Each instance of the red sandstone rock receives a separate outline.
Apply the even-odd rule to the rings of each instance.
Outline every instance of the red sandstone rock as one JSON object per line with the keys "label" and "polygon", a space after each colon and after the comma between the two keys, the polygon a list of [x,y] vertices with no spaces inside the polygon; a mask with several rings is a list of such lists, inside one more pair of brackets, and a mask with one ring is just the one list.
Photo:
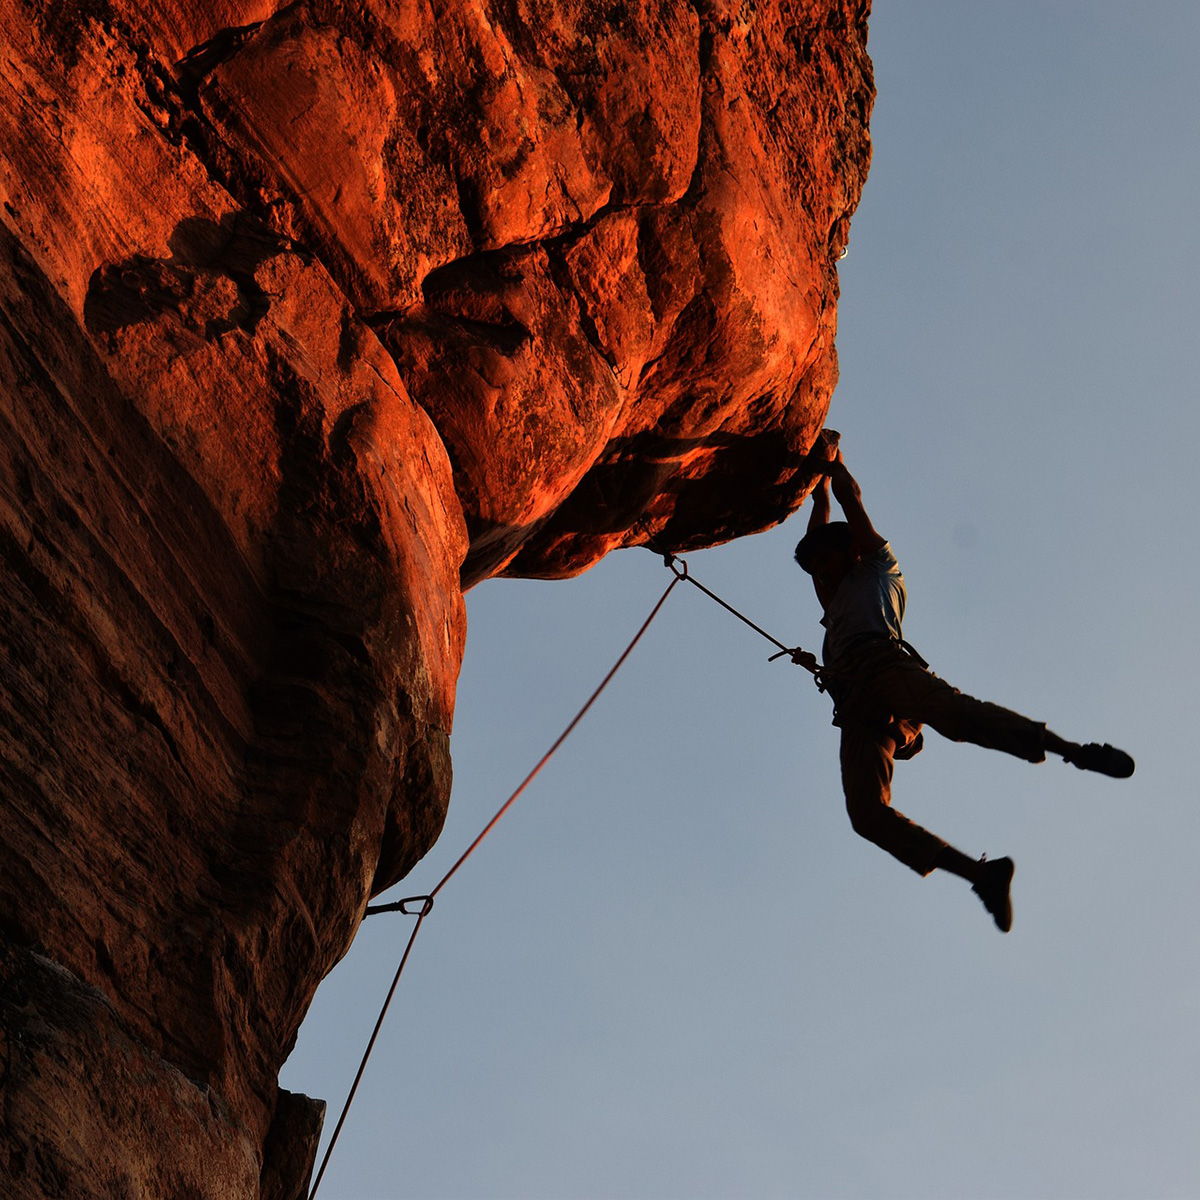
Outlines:
{"label": "red sandstone rock", "polygon": [[800,461],[820,431],[835,380],[836,264],[866,171],[871,90],[863,2],[844,0],[733,4],[393,1],[0,3],[0,549],[5,581],[0,600],[0,1026],[7,1121],[0,1131],[0,1175],[12,1196],[130,1194],[288,1197],[302,1191],[318,1123],[312,1103],[279,1092],[275,1081],[317,984],[347,948],[369,896],[404,875],[438,836],[450,792],[448,740],[465,629],[461,587],[495,572],[556,576],[583,570],[610,549],[655,537],[676,548],[713,543],[784,519],[813,483]]}

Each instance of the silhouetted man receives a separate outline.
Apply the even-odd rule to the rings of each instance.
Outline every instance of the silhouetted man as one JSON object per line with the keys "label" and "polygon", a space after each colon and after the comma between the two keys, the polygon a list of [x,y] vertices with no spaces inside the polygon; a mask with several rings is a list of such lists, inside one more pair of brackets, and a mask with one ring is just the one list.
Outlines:
{"label": "silhouetted man", "polygon": [[[1040,724],[1005,708],[967,696],[937,677],[903,639],[901,625],[906,597],[903,578],[887,541],[875,529],[862,503],[861,492],[837,449],[812,497],[813,508],[806,534],[795,550],[796,561],[811,577],[824,613],[825,636],[820,677],[835,701],[835,724],[841,728],[841,769],[848,813],[854,829],[923,876],[941,868],[969,881],[1002,932],[1011,928],[1010,886],[1014,868],[1011,858],[973,860],[890,807],[894,758],[909,758],[921,749],[923,724],[952,740],[974,743],[1038,763],[1050,752],[1079,767],[1124,779],[1134,772],[1133,758],[1110,745],[1069,743]],[[830,522],[829,484],[847,520]],[[793,658],[813,670],[819,667],[812,655],[797,650]]]}

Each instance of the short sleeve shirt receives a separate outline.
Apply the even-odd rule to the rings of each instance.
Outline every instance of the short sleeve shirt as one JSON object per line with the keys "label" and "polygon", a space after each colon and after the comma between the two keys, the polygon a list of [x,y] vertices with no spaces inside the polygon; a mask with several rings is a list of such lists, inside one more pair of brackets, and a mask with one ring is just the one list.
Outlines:
{"label": "short sleeve shirt", "polygon": [[902,637],[901,627],[906,601],[906,591],[903,577],[889,543],[885,544],[856,564],[842,582],[830,601],[821,623],[826,629],[822,659],[827,664],[836,663],[854,641],[872,634],[898,639]]}

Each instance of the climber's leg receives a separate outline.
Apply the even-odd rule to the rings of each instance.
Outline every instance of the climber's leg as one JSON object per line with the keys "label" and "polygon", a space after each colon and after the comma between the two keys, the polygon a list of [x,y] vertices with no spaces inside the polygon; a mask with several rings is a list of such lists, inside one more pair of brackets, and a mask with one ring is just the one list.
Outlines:
{"label": "climber's leg", "polygon": [[841,770],[847,810],[853,828],[861,836],[874,843],[923,876],[934,869],[938,856],[947,847],[944,841],[913,822],[890,806],[894,743],[889,739],[881,739],[858,721],[846,721],[841,730]]}
{"label": "climber's leg", "polygon": [[868,685],[873,698],[882,709],[929,726],[950,740],[968,742],[1007,753],[1035,763],[1044,761],[1046,754],[1046,726],[999,705],[977,699],[958,690],[898,650],[874,671]]}
{"label": "climber's leg", "polygon": [[972,859],[890,807],[894,743],[873,733],[868,725],[852,720],[842,722],[841,763],[847,810],[854,830],[861,836],[881,847],[922,876],[938,868],[967,879],[1002,931],[1011,929],[1012,915],[1009,888],[1013,873],[1013,862],[1008,857],[991,861]]}

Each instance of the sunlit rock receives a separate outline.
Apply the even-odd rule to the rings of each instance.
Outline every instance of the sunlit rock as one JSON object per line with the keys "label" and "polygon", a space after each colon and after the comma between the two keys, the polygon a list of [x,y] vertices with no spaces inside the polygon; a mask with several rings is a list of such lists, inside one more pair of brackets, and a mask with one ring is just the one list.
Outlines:
{"label": "sunlit rock", "polygon": [[139,1194],[282,1198],[302,1193],[320,1121],[319,1104],[278,1091],[276,1078],[318,983],[348,947],[369,897],[408,872],[439,835],[452,784],[448,745],[465,630],[462,588],[495,573],[562,577],[650,537],[675,548],[712,544],[783,520],[813,485],[802,458],[821,430],[835,380],[836,268],[867,170],[871,86],[863,2],[667,3],[261,2],[0,3],[5,61],[0,109],[0,543],[6,583],[0,599],[0,1042],[7,1121],[0,1129],[0,1173],[13,1197]]}

